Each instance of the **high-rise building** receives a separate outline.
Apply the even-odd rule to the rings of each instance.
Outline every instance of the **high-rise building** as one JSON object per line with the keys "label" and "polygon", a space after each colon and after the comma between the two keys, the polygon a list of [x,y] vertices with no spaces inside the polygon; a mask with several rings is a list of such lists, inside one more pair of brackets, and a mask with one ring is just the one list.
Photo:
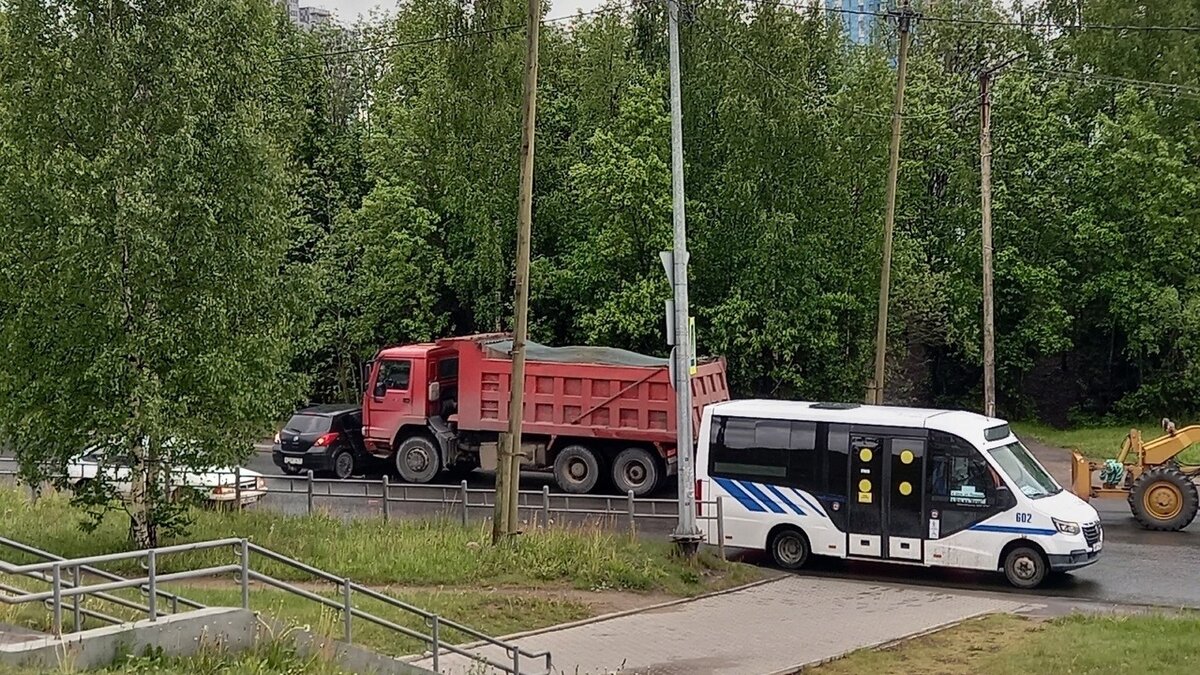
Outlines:
{"label": "high-rise building", "polygon": [[878,17],[878,13],[887,12],[891,3],[886,0],[824,0],[825,8],[840,19],[845,34],[849,42],[860,45],[869,43],[873,35]]}
{"label": "high-rise building", "polygon": [[277,0],[286,10],[289,18],[294,24],[299,25],[300,21],[300,13],[299,0]]}
{"label": "high-rise building", "polygon": [[312,30],[322,26],[327,26],[332,24],[333,20],[332,12],[323,8],[317,7],[307,6],[299,9],[299,18],[298,25],[308,30]]}

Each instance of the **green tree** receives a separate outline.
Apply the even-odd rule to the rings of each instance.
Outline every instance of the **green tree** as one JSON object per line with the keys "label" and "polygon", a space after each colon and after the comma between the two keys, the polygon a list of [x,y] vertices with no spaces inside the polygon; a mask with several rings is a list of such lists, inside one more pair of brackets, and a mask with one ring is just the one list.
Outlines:
{"label": "green tree", "polygon": [[89,443],[132,457],[132,489],[128,498],[112,502],[110,489],[80,492],[79,499],[95,509],[124,508],[130,514],[130,537],[136,546],[156,546],[160,531],[181,525],[163,474],[176,467],[201,468],[242,460],[251,449],[249,442],[295,395],[304,381],[287,376],[293,333],[307,322],[284,261],[295,202],[285,146],[280,71],[282,16],[269,0],[214,0],[207,3],[10,0],[7,48],[0,55],[0,167],[0,295],[6,304],[0,335],[0,425],[16,447],[24,476],[64,484],[64,463]]}

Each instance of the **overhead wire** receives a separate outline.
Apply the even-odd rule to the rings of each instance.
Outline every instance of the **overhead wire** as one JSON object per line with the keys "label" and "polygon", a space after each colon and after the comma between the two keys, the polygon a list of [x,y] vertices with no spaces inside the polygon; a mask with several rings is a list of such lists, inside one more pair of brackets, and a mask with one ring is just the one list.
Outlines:
{"label": "overhead wire", "polygon": [[1004,27],[1033,28],[1052,30],[1075,31],[1157,32],[1173,32],[1200,33],[1200,25],[1146,25],[1130,24],[1126,25],[1118,24],[1063,24],[1048,22],[1027,22],[1008,20],[973,19],[962,17],[951,17],[931,15],[921,16],[921,20],[937,23],[948,23]]}
{"label": "overhead wire", "polygon": [[[973,25],[1052,29],[1068,31],[1085,31],[1089,30],[1102,31],[1135,32],[1177,32],[1200,33],[1200,25],[1161,25],[1084,23],[1074,24],[1064,24],[1042,21],[1024,21],[993,19],[978,19],[963,17],[918,14],[914,17],[921,21]],[[812,13],[816,12],[886,18],[895,14],[886,12],[827,7],[789,2],[781,0],[748,0],[756,4],[770,4],[802,10]]]}
{"label": "overhead wire", "polygon": [[[692,24],[698,27],[746,61],[794,93],[805,93],[798,90],[789,80],[742,49],[709,26],[698,16],[692,15]],[[947,116],[952,117],[965,108],[977,106],[981,100],[981,96],[976,94],[946,109],[922,113],[904,113],[900,115],[902,120],[924,120]],[[857,108],[848,108],[832,100],[826,95],[825,100],[830,106],[849,114],[885,120],[891,120],[896,113],[892,112],[887,113]]]}
{"label": "overhead wire", "polygon": [[1200,101],[1200,88],[1184,85],[1179,85],[1157,81],[1134,79],[1080,71],[1052,69],[1033,66],[1022,66],[1016,70],[1063,79],[1105,86],[1111,89],[1126,88],[1139,89],[1143,94],[1194,101]]}

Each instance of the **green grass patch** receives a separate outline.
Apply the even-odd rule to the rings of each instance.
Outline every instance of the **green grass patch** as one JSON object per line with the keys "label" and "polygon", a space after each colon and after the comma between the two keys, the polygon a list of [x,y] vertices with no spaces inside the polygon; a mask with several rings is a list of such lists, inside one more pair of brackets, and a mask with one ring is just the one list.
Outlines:
{"label": "green grass patch", "polygon": [[[258,509],[238,513],[197,510],[188,536],[161,542],[165,545],[232,537],[247,538],[261,546],[354,581],[371,585],[460,586],[464,587],[569,585],[578,589],[652,591],[687,596],[752,580],[762,575],[756,568],[724,562],[706,553],[693,562],[675,558],[667,542],[648,542],[596,528],[558,528],[533,530],[499,546],[490,545],[490,529],[485,525],[464,526],[446,521],[359,519],[348,522],[328,516],[285,516]],[[78,527],[80,516],[62,495],[46,495],[31,505],[27,494],[17,489],[0,489],[0,533],[70,558],[128,550],[127,519],[113,513],[94,533],[82,534]],[[237,563],[235,551],[231,548],[165,556],[158,563],[161,573]],[[289,581],[309,579],[308,574],[258,556],[251,562],[255,570]],[[139,573],[139,562],[130,560],[104,566],[113,573]],[[5,553],[10,561],[22,561],[18,555]]]}
{"label": "green grass patch", "polygon": [[991,616],[968,622],[882,650],[863,650],[804,672],[814,675],[858,675],[862,673],[920,673],[924,675],[1138,675],[1200,672],[1200,615],[1187,614],[1180,616],[1146,615],[1120,616],[1099,616],[1077,615],[1049,621],[1039,621],[1008,615]]}
{"label": "green grass patch", "polygon": [[[262,644],[254,649],[239,653],[233,653],[216,649],[203,650],[190,657],[172,657],[157,653],[126,656],[106,668],[87,672],[124,674],[153,675],[194,675],[198,674],[251,675],[283,674],[290,675],[341,675],[346,672],[317,656],[303,657],[284,642]],[[0,675],[31,675],[48,672],[42,669],[25,669],[0,666]],[[68,662],[54,672],[68,673],[75,672]]]}
{"label": "green grass patch", "polygon": [[[1115,458],[1118,454],[1122,444],[1132,427],[1142,430],[1144,440],[1152,440],[1163,433],[1158,422],[1148,421],[1140,423],[1114,424],[1102,426],[1059,429],[1044,424],[1033,422],[1020,422],[1012,423],[1012,427],[1019,437],[1029,437],[1047,445],[1077,450],[1086,457],[1096,460]],[[1190,448],[1179,455],[1179,462],[1186,464],[1200,464],[1200,444]]]}
{"label": "green grass patch", "polygon": [[[392,596],[489,635],[501,636],[586,618],[592,615],[590,607],[580,602],[546,596],[536,596],[502,589],[492,592],[451,589],[443,589],[391,591]],[[340,638],[343,633],[342,612],[294,595],[274,590],[256,590],[251,593],[251,608],[286,626],[307,627],[314,632]],[[423,642],[397,633],[360,618],[352,620],[352,642],[388,655],[401,656],[423,652],[426,648]],[[421,618],[369,598],[355,596],[352,600],[355,608],[428,635],[430,630]],[[240,604],[240,591],[233,589],[200,589],[180,587],[172,591],[211,606],[236,606]],[[473,642],[475,638],[443,626],[439,634],[440,639],[453,643]],[[341,603],[341,594],[330,587],[319,594]]]}

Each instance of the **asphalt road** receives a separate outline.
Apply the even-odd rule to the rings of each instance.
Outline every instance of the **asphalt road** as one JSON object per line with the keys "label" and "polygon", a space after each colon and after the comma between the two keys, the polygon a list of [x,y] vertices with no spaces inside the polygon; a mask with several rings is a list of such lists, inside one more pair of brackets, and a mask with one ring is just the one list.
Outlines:
{"label": "asphalt road", "polygon": [[[944,587],[1115,603],[1200,608],[1200,519],[1181,532],[1156,532],[1144,530],[1134,521],[1124,500],[1101,500],[1093,502],[1100,513],[1105,531],[1105,548],[1101,561],[1090,567],[1054,578],[1035,591],[1017,591],[1006,584],[1000,575],[836,560],[816,560],[803,574]],[[553,524],[605,521],[605,525],[623,530],[628,528],[625,497],[571,496],[558,494],[547,474],[522,474],[523,518],[535,523],[544,505],[543,486],[547,487]],[[314,482],[313,509],[343,519],[383,514],[382,472],[376,469],[359,480],[345,482],[323,481]],[[409,501],[389,503],[391,517],[428,517],[440,515],[461,519],[460,487],[411,486],[393,482],[390,488],[391,498]],[[637,504],[637,532],[644,537],[664,536],[673,529],[675,509],[673,489],[667,488],[654,501]],[[309,498],[305,479],[269,480],[270,493],[257,507],[297,515],[307,513]],[[492,475],[476,471],[468,481],[469,519],[480,522],[491,515],[490,496],[484,492],[494,484]],[[1069,479],[1069,464],[1063,451],[1029,445],[1062,483]],[[279,474],[268,453],[257,453],[246,467],[267,474]],[[605,517],[580,512],[606,509],[623,514]],[[14,469],[13,461],[0,458],[0,471]]]}

